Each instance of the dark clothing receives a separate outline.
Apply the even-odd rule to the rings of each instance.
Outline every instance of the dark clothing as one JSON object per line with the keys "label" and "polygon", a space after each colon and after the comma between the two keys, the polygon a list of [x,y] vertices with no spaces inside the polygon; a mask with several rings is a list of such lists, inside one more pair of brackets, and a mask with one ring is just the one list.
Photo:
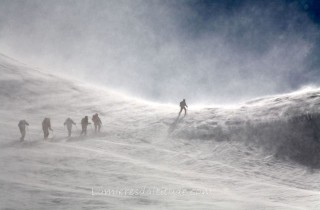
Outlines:
{"label": "dark clothing", "polygon": [[82,129],[81,136],[82,134],[86,135],[87,133],[87,128],[88,124],[90,124],[88,121],[88,117],[87,116],[81,120]]}
{"label": "dark clothing", "polygon": [[21,136],[20,140],[23,141],[25,137],[26,133],[26,126],[29,126],[28,122],[25,120],[20,120],[18,125],[21,135]]}
{"label": "dark clothing", "polygon": [[188,107],[185,101],[186,100],[184,100],[180,102],[180,108],[179,117],[181,113],[184,109],[185,112],[185,116],[187,112],[186,107]]}
{"label": "dark clothing", "polygon": [[71,135],[72,127],[72,125],[76,125],[72,119],[71,118],[67,118],[64,123],[65,126],[66,124],[68,132],[68,137],[72,136]]}
{"label": "dark clothing", "polygon": [[180,107],[184,107],[187,106],[185,101],[184,100],[180,102]]}
{"label": "dark clothing", "polygon": [[47,139],[49,135],[49,130],[50,130],[52,131],[50,119],[49,118],[45,118],[42,123],[42,127],[44,134],[44,139]]}
{"label": "dark clothing", "polygon": [[184,114],[185,116],[187,111],[185,107],[181,107],[180,109],[179,116],[180,116],[182,111],[184,110],[185,114]]}
{"label": "dark clothing", "polygon": [[101,126],[102,123],[100,118],[99,118],[98,114],[94,114],[96,115],[93,115],[92,120],[94,124],[95,130],[96,133],[97,131],[98,129],[98,132],[100,132]]}

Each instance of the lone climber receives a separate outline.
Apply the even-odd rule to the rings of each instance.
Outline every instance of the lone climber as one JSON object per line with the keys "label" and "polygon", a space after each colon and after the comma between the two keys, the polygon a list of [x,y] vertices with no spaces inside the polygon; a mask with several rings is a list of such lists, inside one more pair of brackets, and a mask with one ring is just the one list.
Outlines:
{"label": "lone climber", "polygon": [[185,112],[184,117],[187,113],[187,111],[186,107],[188,107],[184,98],[183,101],[180,102],[180,108],[179,117],[181,113],[184,109]]}

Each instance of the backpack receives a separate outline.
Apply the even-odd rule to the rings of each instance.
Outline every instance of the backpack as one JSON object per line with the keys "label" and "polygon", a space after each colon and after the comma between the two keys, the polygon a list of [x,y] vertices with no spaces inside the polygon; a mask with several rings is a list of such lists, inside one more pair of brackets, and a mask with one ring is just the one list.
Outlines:
{"label": "backpack", "polygon": [[83,118],[81,121],[81,124],[88,124],[88,122],[87,118]]}

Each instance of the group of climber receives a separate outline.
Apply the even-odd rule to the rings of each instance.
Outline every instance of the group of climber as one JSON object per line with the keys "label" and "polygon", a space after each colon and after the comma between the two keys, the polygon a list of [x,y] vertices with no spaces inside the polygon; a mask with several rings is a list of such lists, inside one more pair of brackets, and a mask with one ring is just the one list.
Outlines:
{"label": "group of climber", "polygon": [[[44,139],[48,139],[49,135],[49,130],[52,131],[50,118],[47,118],[46,116],[42,122],[42,130],[44,135]],[[29,123],[25,120],[20,120],[18,124],[18,126],[20,130],[21,136],[20,141],[22,141],[25,139],[26,131],[27,126],[29,126]],[[97,113],[92,116],[92,120],[95,128],[95,132],[100,132],[102,122],[100,118]],[[72,129],[73,125],[77,126],[76,125],[76,124],[71,118],[67,118],[64,123],[64,126],[66,126],[68,131],[68,137],[71,137]],[[85,116],[81,121],[82,130],[80,135],[86,135],[87,133],[87,126],[92,123],[89,123],[88,116]]]}
{"label": "group of climber", "polygon": [[[50,118],[45,118],[42,122],[42,128],[44,135],[44,139],[47,139],[49,136],[49,130],[53,131],[51,127],[51,125]],[[29,124],[26,120],[20,120],[18,126],[20,130],[21,136],[20,140],[23,141],[25,137],[26,133],[26,129]],[[95,128],[95,132],[100,132],[101,127],[102,123],[97,113],[92,116],[92,120]],[[67,118],[64,123],[64,126],[66,126],[68,131],[68,137],[71,137],[72,130],[72,126],[75,125],[76,127],[76,123],[70,118]],[[82,130],[80,135],[86,135],[87,133],[87,126],[92,123],[89,123],[88,116],[85,116],[81,121]],[[187,111],[186,107],[188,107],[184,98],[180,103],[180,111],[178,117],[180,117],[182,111],[184,110],[184,116],[186,115]]]}

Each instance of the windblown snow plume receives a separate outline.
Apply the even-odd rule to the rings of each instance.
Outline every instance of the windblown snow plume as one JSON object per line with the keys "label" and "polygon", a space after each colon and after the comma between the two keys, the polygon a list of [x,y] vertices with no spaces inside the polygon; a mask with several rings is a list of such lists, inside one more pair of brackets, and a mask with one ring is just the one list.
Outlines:
{"label": "windblown snow plume", "polygon": [[43,69],[67,74],[83,80],[154,101],[175,103],[178,97],[186,97],[191,103],[220,104],[243,102],[251,98],[297,90],[302,86],[314,83],[319,84],[319,42],[320,32],[318,27],[299,6],[298,1],[307,6],[307,2],[317,2],[310,0],[283,0],[273,1],[239,0],[112,0],[107,1],[95,0],[56,0],[52,1],[34,0],[23,1],[15,0],[0,0],[0,46],[2,52]]}
{"label": "windblown snow plume", "polygon": [[[261,98],[244,103],[236,107],[206,107],[194,109],[191,105],[186,117],[177,118],[179,107],[152,103],[128,97],[115,92],[36,70],[3,55],[0,58],[0,109],[1,119],[0,134],[0,209],[7,209],[250,209],[318,209],[320,205],[320,180],[318,172],[320,155],[320,139],[318,106],[320,102],[320,89],[314,89]],[[103,123],[102,132],[96,135],[90,128],[87,136],[80,136],[80,119],[86,115],[90,117],[95,113],[99,113]],[[48,140],[43,141],[41,123],[44,117],[50,117],[53,130]],[[17,125],[20,119],[26,119],[30,123],[24,143],[19,141],[19,131]],[[73,129],[72,138],[67,138],[67,132],[63,125],[64,120],[70,116],[77,124]]]}

